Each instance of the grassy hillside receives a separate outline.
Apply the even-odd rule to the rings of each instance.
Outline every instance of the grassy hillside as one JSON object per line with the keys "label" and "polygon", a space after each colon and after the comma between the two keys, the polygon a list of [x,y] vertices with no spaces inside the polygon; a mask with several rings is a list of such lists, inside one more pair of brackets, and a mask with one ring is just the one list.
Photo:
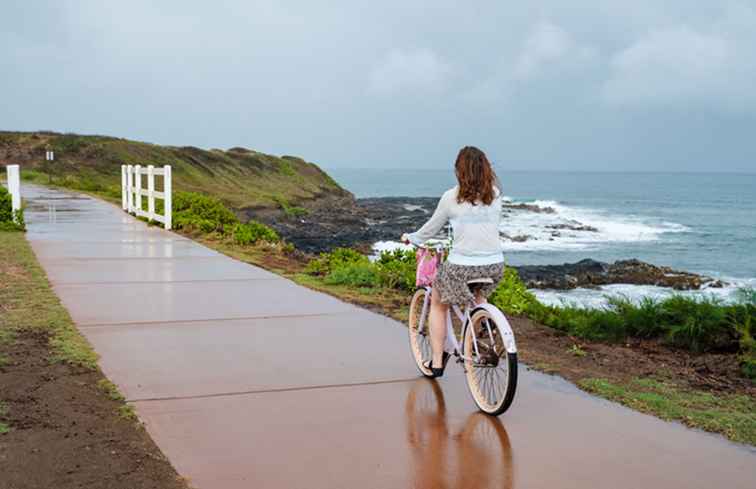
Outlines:
{"label": "grassy hillside", "polygon": [[121,164],[172,165],[175,190],[207,193],[217,196],[234,209],[255,208],[289,208],[296,205],[307,205],[308,201],[324,196],[333,197],[346,197],[351,196],[316,165],[294,156],[277,157],[242,148],[204,150],[193,147],[175,147],[158,145],[105,136],[88,136],[42,132],[29,133],[17,132],[0,132],[0,165],[21,164],[23,179],[46,182],[48,178],[45,157],[46,148],[55,151],[56,159],[51,169],[54,183],[76,189],[100,193],[115,198],[120,198]]}

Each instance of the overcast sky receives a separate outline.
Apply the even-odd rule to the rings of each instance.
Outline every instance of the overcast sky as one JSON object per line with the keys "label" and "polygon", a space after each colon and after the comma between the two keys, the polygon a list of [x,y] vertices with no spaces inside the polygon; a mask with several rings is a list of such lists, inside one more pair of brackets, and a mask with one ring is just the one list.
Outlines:
{"label": "overcast sky", "polygon": [[166,144],[225,148],[243,146],[277,154],[295,154],[328,167],[447,167],[461,145],[474,144],[487,151],[500,168],[550,170],[756,171],[756,0],[738,1],[643,0],[459,1],[434,0],[254,1],[131,0],[127,2],[26,0],[0,3],[0,129],[57,131],[106,134]]}

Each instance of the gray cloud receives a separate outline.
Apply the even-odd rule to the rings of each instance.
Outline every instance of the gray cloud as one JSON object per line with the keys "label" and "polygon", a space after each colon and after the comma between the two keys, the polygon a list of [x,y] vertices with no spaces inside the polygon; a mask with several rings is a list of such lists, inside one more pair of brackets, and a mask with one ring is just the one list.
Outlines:
{"label": "gray cloud", "polygon": [[212,3],[173,0],[118,2],[31,0],[0,5],[0,129],[41,129],[112,134],[161,143],[221,147],[243,145],[276,153],[294,153],[329,166],[446,167],[459,145],[480,144],[503,168],[613,170],[754,170],[756,147],[751,134],[756,117],[756,1],[652,1],[544,0],[532,3],[484,1],[463,7],[449,0],[415,2],[226,0]]}

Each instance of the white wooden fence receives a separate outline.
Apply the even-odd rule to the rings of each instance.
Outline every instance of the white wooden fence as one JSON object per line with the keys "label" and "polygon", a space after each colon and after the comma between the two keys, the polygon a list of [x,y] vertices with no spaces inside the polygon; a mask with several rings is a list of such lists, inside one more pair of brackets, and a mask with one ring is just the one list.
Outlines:
{"label": "white wooden fence", "polygon": [[[140,165],[122,165],[122,206],[124,210],[134,215],[163,223],[166,230],[172,228],[172,181],[171,166],[157,167],[150,165],[145,167]],[[155,213],[155,199],[163,199],[164,205],[164,211],[162,215]],[[163,191],[155,191],[155,176],[163,176]],[[147,211],[142,208],[142,196],[147,196]],[[142,186],[143,176],[147,176],[147,185],[146,189]]]}
{"label": "white wooden fence", "polygon": [[11,204],[14,214],[21,209],[20,180],[20,174],[19,165],[9,165],[6,167],[7,177],[7,184],[8,190],[11,196]]}

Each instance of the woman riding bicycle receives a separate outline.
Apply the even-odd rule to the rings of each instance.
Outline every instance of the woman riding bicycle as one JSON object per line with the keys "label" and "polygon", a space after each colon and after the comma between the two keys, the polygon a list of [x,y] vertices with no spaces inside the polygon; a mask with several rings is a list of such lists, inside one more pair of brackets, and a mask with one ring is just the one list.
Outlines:
{"label": "woman riding bicycle", "polygon": [[[504,259],[499,236],[499,227],[501,216],[501,204],[500,191],[495,184],[497,180],[491,164],[484,153],[476,147],[468,146],[459,151],[454,169],[459,184],[443,194],[434,213],[427,223],[416,232],[402,236],[403,241],[419,246],[438,234],[447,222],[451,223],[453,234],[452,247],[447,259],[440,267],[433,284],[430,315],[430,330],[432,359],[424,365],[431,370],[435,378],[442,375],[450,355],[443,350],[446,339],[446,318],[451,304],[467,304],[473,301],[480,303],[491,294],[503,276]],[[477,279],[490,279],[494,282],[481,286],[478,297],[473,296],[468,283]]]}

